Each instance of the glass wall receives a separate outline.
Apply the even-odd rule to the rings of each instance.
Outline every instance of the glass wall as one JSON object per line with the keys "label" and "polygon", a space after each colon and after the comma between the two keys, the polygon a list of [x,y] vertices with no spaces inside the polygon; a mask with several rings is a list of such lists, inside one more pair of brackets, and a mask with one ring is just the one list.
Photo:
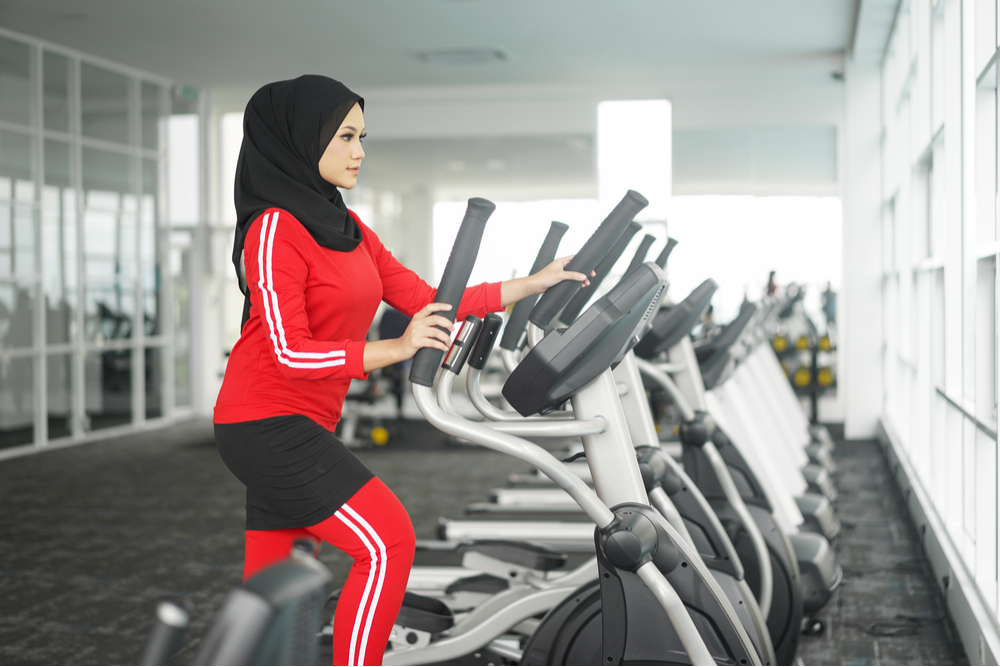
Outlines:
{"label": "glass wall", "polygon": [[998,171],[997,61],[998,57],[997,0],[903,0],[882,66],[883,184],[882,196],[884,383],[883,420],[895,433],[988,608],[997,616],[998,602],[997,312],[997,264],[999,248],[997,230]]}
{"label": "glass wall", "polygon": [[171,335],[170,282],[161,279],[168,258],[169,232],[161,183],[166,165],[166,119],[170,112],[170,82],[0,29],[0,450],[87,439],[89,433],[116,428],[128,430],[171,414],[175,392]]}

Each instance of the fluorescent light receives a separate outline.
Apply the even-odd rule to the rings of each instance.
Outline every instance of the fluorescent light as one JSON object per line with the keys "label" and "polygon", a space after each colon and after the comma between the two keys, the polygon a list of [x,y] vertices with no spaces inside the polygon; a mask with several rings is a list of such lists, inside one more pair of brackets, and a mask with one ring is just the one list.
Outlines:
{"label": "fluorescent light", "polygon": [[435,64],[456,65],[471,65],[507,61],[507,55],[499,49],[443,49],[418,53],[417,58],[422,61]]}

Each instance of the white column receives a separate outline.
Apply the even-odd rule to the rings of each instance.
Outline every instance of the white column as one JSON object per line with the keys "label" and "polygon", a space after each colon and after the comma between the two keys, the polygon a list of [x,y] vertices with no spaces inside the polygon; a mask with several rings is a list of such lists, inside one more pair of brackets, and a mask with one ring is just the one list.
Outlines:
{"label": "white column", "polygon": [[882,372],[881,217],[881,80],[879,64],[861,64],[849,58],[845,64],[845,99],[843,173],[843,282],[841,311],[838,324],[841,328],[839,352],[843,357],[843,369],[838,390],[844,397],[845,437],[850,438],[874,437],[883,401]]}
{"label": "white column", "polygon": [[611,210],[629,189],[636,190],[649,200],[649,206],[637,215],[637,220],[666,220],[672,192],[672,105],[667,99],[631,101],[607,101],[599,103],[597,129],[598,193],[602,213]]}

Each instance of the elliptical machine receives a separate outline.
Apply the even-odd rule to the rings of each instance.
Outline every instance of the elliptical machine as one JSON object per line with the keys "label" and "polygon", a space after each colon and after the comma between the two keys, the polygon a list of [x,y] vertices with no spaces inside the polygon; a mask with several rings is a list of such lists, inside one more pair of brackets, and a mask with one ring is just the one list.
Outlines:
{"label": "elliptical machine", "polygon": [[[765,540],[772,565],[775,606],[767,619],[779,662],[785,663],[794,656],[803,614],[816,612],[827,600],[839,581],[840,568],[823,534],[799,532],[796,528],[802,517],[793,498],[772,497],[765,480],[708,413],[699,366],[683,323],[696,319],[707,305],[715,286],[713,281],[706,281],[683,302],[662,315],[654,327],[656,332],[643,341],[639,351],[650,358],[668,352],[670,363],[661,365],[644,360],[639,361],[643,375],[667,392],[683,416],[680,431],[685,469],[697,483],[724,523],[731,527],[730,534],[741,558],[747,565],[748,581],[756,594],[762,587],[759,577],[760,548],[739,517],[745,510],[751,515]],[[753,307],[745,307],[730,329],[730,342],[735,342],[754,313]],[[709,368],[717,381],[732,370],[728,353]],[[680,376],[676,383],[663,371],[667,367]]]}
{"label": "elliptical machine", "polygon": [[[546,615],[524,653],[525,662],[578,660],[586,664],[617,664],[635,661],[710,664],[716,659],[735,664],[761,664],[750,639],[722,591],[677,533],[648,504],[610,369],[628,350],[663,292],[665,279],[656,265],[642,264],[565,331],[552,331],[519,365],[505,387],[505,393],[522,415],[545,411],[571,399],[577,419],[606,422],[603,431],[583,438],[597,489],[596,493],[542,448],[523,439],[447,413],[438,404],[432,388],[441,353],[427,348],[416,356],[411,374],[416,402],[429,421],[446,432],[516,456],[539,467],[571,495],[599,527],[595,533],[600,579]],[[469,275],[486,218],[494,207],[487,201],[473,199],[438,291],[437,302],[457,304]],[[633,214],[646,203],[640,195],[631,192],[615,211]],[[407,650],[387,654],[387,663],[410,662]],[[519,430],[528,435],[536,421],[543,430],[560,426],[533,419]],[[458,361],[460,345],[447,354],[449,362]],[[595,613],[595,585],[603,613]],[[607,246],[609,231],[597,240]]]}

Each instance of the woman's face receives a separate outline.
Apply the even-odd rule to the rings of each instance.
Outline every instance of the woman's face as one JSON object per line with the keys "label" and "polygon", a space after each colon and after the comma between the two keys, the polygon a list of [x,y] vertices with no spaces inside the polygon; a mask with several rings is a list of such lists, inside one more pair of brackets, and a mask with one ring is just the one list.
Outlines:
{"label": "woman's face", "polygon": [[365,128],[363,114],[360,104],[355,103],[319,160],[318,169],[321,176],[324,180],[340,188],[352,189],[356,184],[361,163],[365,155],[361,142],[365,134]]}

